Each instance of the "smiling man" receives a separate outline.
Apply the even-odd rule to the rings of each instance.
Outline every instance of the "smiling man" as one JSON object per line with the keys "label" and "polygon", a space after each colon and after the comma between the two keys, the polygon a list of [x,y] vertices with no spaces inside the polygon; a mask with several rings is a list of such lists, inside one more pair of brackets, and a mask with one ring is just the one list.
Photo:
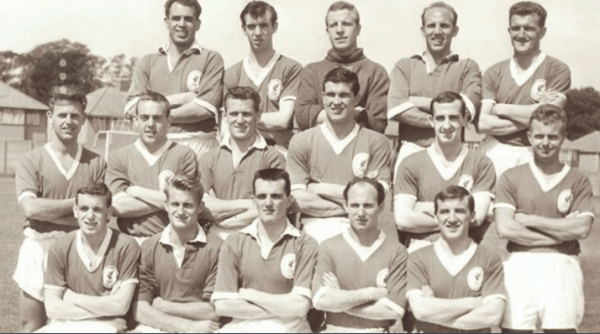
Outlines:
{"label": "smiling man", "polygon": [[138,98],[134,118],[134,125],[140,137],[137,141],[114,152],[109,158],[107,174],[107,182],[114,194],[114,213],[120,230],[135,237],[140,244],[149,237],[162,232],[169,222],[168,215],[165,209],[165,198],[164,189],[174,175],[183,174],[192,177],[198,177],[196,157],[192,149],[168,140],[167,135],[172,120],[169,103],[165,97],[158,93],[148,92]]}
{"label": "smiling man", "polygon": [[458,15],[452,7],[443,2],[435,2],[425,8],[421,16],[422,25],[421,31],[426,43],[426,50],[409,58],[405,58],[398,61],[390,73],[391,82],[388,97],[388,119],[398,121],[398,134],[401,145],[394,169],[396,173],[400,164],[407,156],[429,147],[434,142],[435,134],[431,121],[432,116],[431,101],[434,97],[445,91],[451,91],[461,94],[466,108],[465,120],[469,122],[475,118],[481,98],[481,73],[476,62],[468,58],[461,58],[451,48],[453,39],[457,36],[459,29],[457,25]]}
{"label": "smiling man", "polygon": [[227,124],[228,130],[224,134],[219,148],[209,151],[200,161],[200,170],[201,180],[206,192],[205,201],[209,213],[205,215],[214,222],[211,230],[224,239],[232,232],[236,231],[252,223],[257,217],[256,208],[252,200],[253,175],[259,170],[270,168],[285,168],[285,157],[272,146],[267,146],[266,141],[258,131],[258,126],[262,114],[259,109],[261,99],[258,93],[249,87],[232,87],[226,94],[224,100],[225,114],[223,122]]}
{"label": "smiling man", "polygon": [[196,33],[200,28],[201,23],[200,16],[202,9],[197,0],[167,0],[165,4],[165,26],[169,33],[169,41],[158,49],[158,52],[144,56],[136,64],[132,77],[132,83],[128,93],[128,102],[125,108],[126,115],[132,117],[135,112],[135,108],[139,96],[150,91],[158,92],[167,97],[172,109],[173,123],[169,130],[169,139],[192,148],[199,159],[202,154],[218,145],[216,137],[217,111],[221,104],[224,67],[223,60],[218,53],[200,46],[195,37]]}
{"label": "smiling man", "polygon": [[408,268],[407,298],[417,320],[416,331],[422,333],[460,333],[469,332],[478,333],[491,332],[492,327],[496,327],[501,323],[506,301],[502,261],[496,253],[473,242],[469,235],[469,230],[475,221],[475,206],[474,199],[467,190],[460,186],[452,185],[435,195],[435,214],[442,237],[433,244],[409,254]]}
{"label": "smiling man", "polygon": [[363,127],[355,122],[354,109],[358,102],[358,94],[360,90],[358,75],[344,67],[332,69],[325,77],[322,86],[322,94],[323,106],[326,111],[326,121],[320,125],[295,135],[291,140],[286,168],[290,174],[292,181],[292,192],[299,206],[304,231],[320,242],[339,233],[348,226],[349,221],[344,206],[343,190],[348,182],[355,176],[361,177],[366,176],[377,179],[388,190],[390,179],[390,158],[391,152],[386,136]]}
{"label": "smiling man", "polygon": [[107,226],[111,217],[111,192],[104,183],[92,183],[78,189],[73,209],[74,215],[78,222],[79,229],[57,239],[50,248],[45,281],[45,306],[48,317],[53,320],[49,324],[38,332],[55,333],[100,332],[108,333],[122,332],[126,330],[124,315],[128,312],[138,279],[138,265],[140,250],[134,239]]}
{"label": "smiling man", "polygon": [[507,170],[499,179],[495,206],[495,218],[499,237],[508,240],[507,249],[511,255],[504,264],[506,286],[508,293],[508,303],[502,326],[504,331],[524,333],[542,329],[546,332],[575,332],[584,315],[583,276],[577,255],[582,251],[578,240],[584,239],[589,235],[594,218],[593,190],[589,179],[579,171],[560,162],[559,155],[565,137],[567,120],[565,111],[549,103],[538,107],[532,114],[529,125],[528,137],[533,149],[534,161]]}
{"label": "smiling man", "polygon": [[253,199],[259,217],[250,225],[228,237],[223,244],[219,260],[216,286],[212,296],[217,314],[234,318],[221,329],[220,333],[267,333],[311,332],[306,316],[311,304],[310,300],[311,294],[310,286],[316,258],[317,246],[315,240],[295,228],[286,217],[287,212],[293,201],[290,192],[290,177],[283,169],[266,169],[257,171],[253,179]]}
{"label": "smiling man", "polygon": [[324,332],[333,333],[388,332],[390,326],[401,319],[404,314],[405,307],[407,251],[397,240],[395,235],[387,236],[378,225],[378,216],[384,210],[385,189],[378,181],[364,177],[354,179],[345,187],[344,194],[350,225],[342,234],[324,241],[319,247],[315,272],[312,285],[313,295],[313,303],[317,309],[326,311]]}
{"label": "smiling man", "polygon": [[566,102],[566,94],[571,85],[570,71],[567,65],[555,58],[548,56],[540,50],[540,44],[546,33],[546,22],[547,12],[542,6],[534,2],[525,1],[514,4],[509,11],[509,26],[508,31],[514,51],[513,57],[498,63],[486,70],[483,80],[483,98],[478,127],[479,131],[488,134],[479,148],[493,160],[498,177],[508,169],[532,160],[531,144],[526,136],[531,114],[539,105],[549,103],[562,108]]}
{"label": "smiling man", "polygon": [[26,219],[23,233],[25,237],[19,253],[16,269],[13,278],[22,291],[19,301],[19,315],[22,332],[32,332],[45,325],[47,318],[44,308],[44,275],[49,247],[56,238],[79,227],[73,215],[73,207],[77,190],[82,186],[91,182],[104,182],[106,163],[103,158],[79,145],[77,141],[78,135],[85,120],[84,112],[87,101],[84,93],[78,87],[62,86],[53,88],[48,118],[54,136],[45,145],[29,152],[19,162],[16,172],[15,180],[19,206],[23,211]]}
{"label": "smiling man", "polygon": [[361,29],[359,12],[355,6],[345,1],[337,1],[330,6],[325,17],[326,28],[332,48],[328,52],[324,60],[307,65],[302,71],[296,106],[295,117],[298,127],[303,130],[316,126],[325,122],[326,116],[321,93],[321,88],[326,74],[336,67],[343,67],[353,71],[358,75],[360,89],[356,94],[356,103],[353,110],[356,119],[363,126],[381,133],[385,131],[387,123],[386,114],[386,98],[389,86],[389,81],[386,70],[379,64],[369,59],[364,55],[363,49],[357,47],[357,39]]}
{"label": "smiling man", "polygon": [[255,89],[261,97],[261,104],[256,108],[262,113],[257,126],[269,145],[277,145],[281,148],[287,149],[292,133],[292,122],[296,97],[300,79],[301,66],[298,62],[277,53],[273,47],[273,37],[278,28],[277,12],[271,5],[263,1],[252,1],[246,5],[240,15],[243,30],[250,46],[250,55],[225,71],[224,84],[225,90],[238,86],[246,86]]}
{"label": "smiling man", "polygon": [[133,332],[198,332],[202,333],[213,332],[218,329],[218,318],[210,301],[214,287],[221,241],[215,234],[207,233],[198,223],[198,216],[204,209],[202,198],[204,191],[198,179],[183,175],[176,175],[171,181],[164,191],[166,196],[166,208],[169,215],[169,225],[159,234],[152,237],[141,246],[140,280],[140,288],[137,300],[134,304],[135,318],[140,324]]}

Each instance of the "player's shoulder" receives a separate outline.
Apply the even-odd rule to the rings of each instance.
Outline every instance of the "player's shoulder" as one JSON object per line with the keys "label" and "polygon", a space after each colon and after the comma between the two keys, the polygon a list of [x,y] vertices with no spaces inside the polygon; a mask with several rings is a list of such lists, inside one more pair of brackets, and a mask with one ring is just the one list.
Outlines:
{"label": "player's shoulder", "polygon": [[47,154],[45,145],[36,148],[32,150],[27,152],[20,160],[20,164],[23,165],[36,165],[40,164],[43,159],[44,154]]}
{"label": "player's shoulder", "polygon": [[307,248],[316,249],[318,246],[318,242],[311,236],[306,233],[302,232],[300,232],[300,237],[296,238],[298,244],[303,248]]}
{"label": "player's shoulder", "polygon": [[168,150],[171,154],[184,156],[185,155],[193,155],[195,158],[195,151],[188,146],[175,142],[171,142],[171,143],[168,148]]}
{"label": "player's shoulder", "polygon": [[305,144],[311,141],[314,137],[318,135],[321,131],[320,126],[316,126],[305,130],[300,132],[293,135],[290,141],[290,148],[292,145],[292,143],[299,145]]}
{"label": "player's shoulder", "polygon": [[363,61],[364,63],[368,65],[368,67],[372,73],[372,75],[377,74],[375,73],[384,71],[387,75],[387,71],[384,66],[379,63],[368,57],[365,57]]}
{"label": "player's shoulder", "polygon": [[487,68],[484,75],[490,76],[491,75],[495,76],[504,71],[509,71],[510,69],[510,59],[505,59],[494,64]]}
{"label": "player's shoulder", "polygon": [[288,67],[297,67],[302,68],[302,67],[301,63],[293,59],[283,55],[280,55],[279,59],[277,61],[279,64],[287,68]]}
{"label": "player's shoulder", "polygon": [[483,244],[484,245],[481,244],[477,245],[477,252],[482,260],[488,263],[502,263],[502,259],[500,254],[497,249],[495,249],[487,245]]}
{"label": "player's shoulder", "polygon": [[[263,161],[264,161],[270,164],[277,164],[277,162],[281,162],[285,165],[286,158],[285,157],[280,151],[273,146],[268,145],[265,149],[264,152],[263,157]],[[274,168],[276,167],[272,167],[270,168]]]}
{"label": "player's shoulder", "polygon": [[531,168],[529,164],[530,163],[526,163],[508,169],[502,173],[501,178],[513,180],[514,179],[519,179],[525,177],[525,176]]}
{"label": "player's shoulder", "polygon": [[562,61],[557,58],[550,56],[546,56],[544,62],[546,62],[549,68],[556,69],[569,69],[568,65]]}
{"label": "player's shoulder", "polygon": [[383,245],[388,248],[391,252],[400,254],[404,257],[408,257],[408,252],[406,248],[397,238],[395,233],[391,235],[386,234],[385,239]]}
{"label": "player's shoulder", "polygon": [[434,256],[438,256],[435,254],[434,245],[432,244],[418,249],[414,251],[409,254],[409,258],[414,261],[421,261],[424,259],[429,259]]}
{"label": "player's shoulder", "polygon": [[84,147],[82,147],[81,161],[85,162],[88,161],[100,161],[103,163],[105,162],[104,158],[97,153],[88,149]]}
{"label": "player's shoulder", "polygon": [[140,247],[136,240],[133,237],[118,230],[110,228],[112,232],[112,238],[114,242],[115,248],[122,249],[126,249],[126,252],[135,251],[139,251]]}
{"label": "player's shoulder", "polygon": [[473,150],[469,150],[467,154],[467,158],[472,161],[476,164],[481,166],[484,165],[490,165],[494,166],[492,161],[485,153],[478,151]]}
{"label": "player's shoulder", "polygon": [[[384,143],[388,146],[388,141],[387,137],[383,134],[374,130],[361,126],[359,129],[358,134],[359,137],[365,138],[371,141],[380,143]],[[365,139],[360,139],[363,140]]]}
{"label": "player's shoulder", "polygon": [[580,182],[590,182],[588,177],[578,168],[574,167],[570,167],[569,173],[567,175],[575,181]]}
{"label": "player's shoulder", "polygon": [[132,143],[117,149],[110,154],[108,160],[121,159],[127,157],[129,157],[132,152],[132,151],[137,150],[134,143]]}
{"label": "player's shoulder", "polygon": [[74,244],[76,238],[79,232],[79,230],[74,230],[60,236],[52,243],[51,247],[60,252],[68,251]]}
{"label": "player's shoulder", "polygon": [[319,252],[340,252],[347,248],[345,246],[347,243],[342,234],[339,234],[335,236],[327,239],[318,244],[318,248]]}
{"label": "player's shoulder", "polygon": [[426,164],[431,161],[430,160],[427,150],[422,150],[412,154],[405,158],[401,161],[400,166],[404,165],[408,168],[417,167],[421,168],[424,164]]}
{"label": "player's shoulder", "polygon": [[202,47],[202,49],[201,54],[205,55],[207,58],[221,60],[219,61],[223,62],[223,59],[220,53],[214,50],[208,48]]}
{"label": "player's shoulder", "polygon": [[206,238],[206,243],[207,247],[211,248],[220,249],[223,243],[223,239],[220,238],[216,233],[209,230],[208,231],[203,227],[199,227],[204,231]]}
{"label": "player's shoulder", "polygon": [[[243,60],[242,60],[238,62],[229,67],[225,70],[225,80],[227,80],[231,81],[232,78],[238,78],[240,74],[243,67]],[[235,84],[237,85],[237,81]]]}

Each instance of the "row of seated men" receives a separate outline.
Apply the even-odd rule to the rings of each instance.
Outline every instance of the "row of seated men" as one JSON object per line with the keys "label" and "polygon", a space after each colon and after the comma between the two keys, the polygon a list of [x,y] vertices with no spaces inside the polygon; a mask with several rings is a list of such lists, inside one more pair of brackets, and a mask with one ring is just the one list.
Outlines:
{"label": "row of seated men", "polygon": [[[255,205],[263,196],[257,193],[253,175],[259,170],[285,167],[289,174],[289,204],[283,211],[300,213],[301,232],[319,243],[345,234],[352,220],[345,187],[355,176],[376,180],[374,188],[393,194],[394,217],[404,249],[419,254],[439,242],[442,228],[458,229],[454,222],[441,226],[434,199],[437,193],[451,185],[459,185],[471,194],[468,224],[476,241],[481,242],[491,201],[495,195],[494,211],[499,235],[509,240],[507,248],[511,255],[504,265],[507,309],[502,326],[507,329],[532,330],[540,326],[544,329],[575,330],[583,317],[583,281],[577,257],[580,251],[578,240],[587,237],[594,217],[591,184],[585,176],[559,161],[560,148],[565,137],[566,117],[564,110],[551,104],[540,105],[531,116],[528,134],[535,158],[532,162],[511,169],[502,175],[497,185],[492,161],[482,153],[468,150],[462,143],[461,134],[467,120],[466,104],[459,93],[445,92],[432,99],[432,120],[436,137],[431,147],[404,159],[390,191],[391,148],[383,135],[358,125],[353,112],[359,86],[357,74],[344,68],[336,68],[326,74],[322,88],[326,120],[321,126],[293,135],[286,159],[277,149],[267,145],[258,131],[260,96],[250,87],[233,87],[225,95],[225,121],[229,129],[219,146],[198,159],[190,148],[170,141],[167,136],[171,119],[169,102],[161,94],[150,92],[139,97],[135,109],[134,120],[140,139],[133,144],[113,153],[107,161],[76,143],[84,119],[85,96],[74,88],[57,86],[48,116],[55,134],[47,144],[27,154],[18,167],[16,180],[19,203],[27,217],[24,241],[14,277],[22,291],[20,308],[25,330],[37,330],[46,323],[46,310],[62,310],[44,303],[48,292],[63,302],[73,296],[65,289],[50,290],[45,259],[56,238],[81,226],[73,214],[77,189],[89,182],[106,182],[115,194],[111,207],[121,231],[132,236],[141,244],[152,238],[165,247],[169,242],[160,243],[160,236],[169,233],[169,202],[165,193],[176,175],[184,175],[203,184],[203,209],[198,212],[199,218],[212,223],[211,232],[230,243],[240,242],[240,235],[249,235],[259,242],[261,260],[239,262],[235,268],[240,276],[260,268],[260,282],[265,283],[270,271],[299,261],[269,261],[269,249],[282,244],[281,233],[264,240],[254,229],[256,220],[277,213],[273,206],[263,207]],[[452,278],[475,258],[475,242],[468,252],[435,253],[432,261],[439,261]],[[271,307],[260,296],[248,302],[252,311],[232,305],[223,315],[240,318],[264,311]],[[103,258],[99,247],[91,253],[76,245],[77,261],[83,261],[88,272],[93,273]],[[363,263],[379,251],[380,242],[373,240],[360,247],[351,247]],[[417,310],[417,318],[450,328],[480,330],[496,324],[454,325],[435,318],[422,318]],[[236,300],[253,281],[241,279],[232,290],[215,296]],[[336,326],[364,329],[374,327],[345,319],[328,325],[336,331]],[[171,251],[175,259],[185,259],[192,238],[179,244],[179,252]],[[215,194],[220,186],[227,193],[246,192],[246,198],[221,198]],[[482,305],[474,299],[472,304],[451,310],[464,310],[458,316],[465,315]],[[342,276],[352,278],[358,263],[335,267],[349,271]],[[363,320],[381,316],[379,305],[377,315],[354,315]],[[357,222],[366,222],[365,210],[361,209]],[[283,300],[284,291],[275,291],[276,301]],[[443,271],[426,277],[432,279],[443,278]],[[401,315],[393,304],[384,301],[389,309]],[[469,280],[488,277],[477,272]],[[295,290],[310,300],[307,290]],[[443,295],[444,300],[457,297],[451,293]],[[352,290],[351,285],[340,285],[342,290]],[[398,241],[396,235],[380,238]],[[378,196],[378,206],[382,205],[384,197]],[[240,254],[251,254],[251,249],[244,249]],[[328,274],[326,281],[336,286]],[[443,287],[459,284],[444,282]],[[376,328],[386,329],[391,323]],[[196,280],[184,284],[193,286]],[[177,202],[184,210],[187,205]]]}

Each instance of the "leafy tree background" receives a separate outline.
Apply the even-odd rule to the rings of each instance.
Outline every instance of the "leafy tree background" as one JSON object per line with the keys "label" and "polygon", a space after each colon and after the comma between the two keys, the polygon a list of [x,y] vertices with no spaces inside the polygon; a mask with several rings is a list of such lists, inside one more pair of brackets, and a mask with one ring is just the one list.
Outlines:
{"label": "leafy tree background", "polygon": [[584,87],[586,88],[572,89],[567,93],[567,102],[564,108],[567,114],[567,138],[570,140],[575,140],[589,133],[600,129],[600,93],[592,87]]}

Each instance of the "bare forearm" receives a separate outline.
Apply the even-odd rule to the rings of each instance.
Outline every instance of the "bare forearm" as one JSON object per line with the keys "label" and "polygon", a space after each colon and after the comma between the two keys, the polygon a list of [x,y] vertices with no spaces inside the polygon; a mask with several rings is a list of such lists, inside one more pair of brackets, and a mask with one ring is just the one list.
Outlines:
{"label": "bare forearm", "polygon": [[538,216],[533,216],[523,224],[530,229],[536,230],[562,241],[567,241],[583,239],[588,236],[592,223],[592,218],[589,216],[556,219]]}
{"label": "bare forearm", "polygon": [[378,300],[381,294],[373,293],[374,289],[383,289],[381,288],[361,288],[363,289],[350,290],[332,289],[328,289],[315,304],[315,308],[325,311],[334,312],[346,312],[356,307],[362,306],[368,303],[374,302]]}
{"label": "bare forearm", "polygon": [[507,219],[499,220],[496,216],[497,228],[498,234],[500,238],[509,240],[518,244],[528,246],[542,246],[555,245],[561,243],[562,241],[551,236],[543,234],[528,228],[525,226],[513,220]]}
{"label": "bare forearm", "polygon": [[280,110],[273,112],[263,112],[260,120],[257,125],[260,130],[275,131],[285,130],[290,128],[291,126],[294,111],[295,101],[293,100],[286,100],[280,102]]}
{"label": "bare forearm", "polygon": [[432,128],[432,115],[415,107],[413,107],[403,112],[395,117],[393,118],[401,123],[415,127],[422,128]]}
{"label": "bare forearm", "polygon": [[52,221],[69,215],[73,216],[73,206],[75,203],[74,198],[58,200],[42,198],[26,197],[21,200],[20,205],[23,210],[26,217],[32,219],[46,221]]}
{"label": "bare forearm", "polygon": [[507,104],[495,104],[492,110],[492,114],[505,119],[518,123],[518,124],[528,126],[531,115],[535,109],[540,105],[538,104],[525,105]]}
{"label": "bare forearm", "polygon": [[409,102],[413,103],[416,107],[422,111],[426,112],[430,112],[431,102],[433,99],[431,98],[419,96],[410,96],[409,98]]}
{"label": "bare forearm", "polygon": [[252,320],[253,319],[266,319],[271,318],[274,316],[268,312],[264,309],[245,300],[239,299],[234,299],[232,300],[216,300],[215,305],[216,313],[220,316],[225,316],[240,319]]}
{"label": "bare forearm", "polygon": [[159,208],[136,199],[131,197],[122,197],[113,203],[113,216],[120,218],[135,218],[156,212],[161,211]]}
{"label": "bare forearm", "polygon": [[490,301],[483,305],[463,315],[452,321],[445,324],[448,327],[465,330],[471,330],[487,328],[499,326],[504,313],[505,301],[499,298]]}
{"label": "bare forearm", "polygon": [[182,105],[176,108],[171,110],[171,114],[173,117],[173,123],[193,123],[203,121],[215,117],[213,113],[207,109],[199,105],[193,101]]}
{"label": "bare forearm", "polygon": [[191,321],[182,317],[174,316],[161,311],[151,306],[148,302],[140,301],[135,308],[135,318],[139,323],[168,332],[189,332],[193,321]]}
{"label": "bare forearm", "polygon": [[125,314],[129,308],[132,295],[135,288],[133,285],[126,297],[123,293],[117,293],[112,295],[100,296],[95,296],[80,294],[73,292],[71,294],[68,301],[75,305],[100,316],[121,316]]}
{"label": "bare forearm", "polygon": [[526,125],[519,124],[513,121],[506,119],[501,118],[495,115],[485,114],[482,112],[480,116],[478,127],[479,131],[486,134],[497,136],[501,136],[511,134],[522,130],[526,128]]}
{"label": "bare forearm", "polygon": [[78,223],[76,218],[74,217],[72,213],[71,214],[52,220],[45,220],[58,225],[69,226],[73,226],[78,227]]}
{"label": "bare forearm", "polygon": [[346,202],[343,197],[343,192],[346,185],[342,185],[327,183],[312,183],[308,185],[308,191],[318,195],[325,199],[336,203],[342,205]]}
{"label": "bare forearm", "polygon": [[345,313],[362,318],[374,320],[397,320],[402,318],[403,314],[400,314],[393,310],[388,307],[379,301],[375,302],[366,304],[352,308],[345,312]]}
{"label": "bare forearm", "polygon": [[47,316],[52,319],[59,319],[76,320],[89,319],[98,317],[99,316],[89,311],[60,299],[50,300],[47,297],[45,305]]}
{"label": "bare forearm", "polygon": [[396,225],[399,230],[412,233],[422,233],[435,232],[439,230],[439,227],[434,217],[422,212],[407,209],[401,210],[395,209],[394,213]]}
{"label": "bare forearm", "polygon": [[272,315],[282,317],[289,317],[293,316],[298,317],[305,317],[311,305],[308,298],[297,294],[287,293],[289,294],[272,294],[255,290],[248,290],[245,292],[240,291],[240,298],[244,299],[262,308]]}
{"label": "bare forearm", "polygon": [[209,210],[213,218],[217,221],[224,220],[242,213],[247,211],[254,206],[251,200],[244,199],[232,200],[224,200],[213,197],[205,196],[204,200],[206,208]]}
{"label": "bare forearm", "polygon": [[431,297],[427,297],[413,296],[410,300],[411,307],[415,316],[419,320],[443,325],[473,310],[481,305],[481,298],[470,298],[446,299]]}
{"label": "bare forearm", "polygon": [[173,316],[193,320],[218,320],[218,316],[210,303],[202,302],[179,303],[162,300],[153,302],[153,306],[160,311]]}
{"label": "bare forearm", "polygon": [[228,229],[240,229],[250,224],[258,217],[258,212],[257,214],[256,208],[252,208],[242,213],[237,215],[226,219],[221,221],[217,221],[214,223],[223,228]]}
{"label": "bare forearm", "polygon": [[302,213],[316,217],[329,217],[341,215],[345,214],[344,208],[340,205],[322,198],[305,190],[296,190],[292,192],[295,198]]}
{"label": "bare forearm", "polygon": [[132,197],[138,200],[158,208],[164,211],[165,200],[166,202],[166,197],[165,193],[159,190],[152,189],[146,188],[139,186],[130,186],[127,190],[127,194]]}

